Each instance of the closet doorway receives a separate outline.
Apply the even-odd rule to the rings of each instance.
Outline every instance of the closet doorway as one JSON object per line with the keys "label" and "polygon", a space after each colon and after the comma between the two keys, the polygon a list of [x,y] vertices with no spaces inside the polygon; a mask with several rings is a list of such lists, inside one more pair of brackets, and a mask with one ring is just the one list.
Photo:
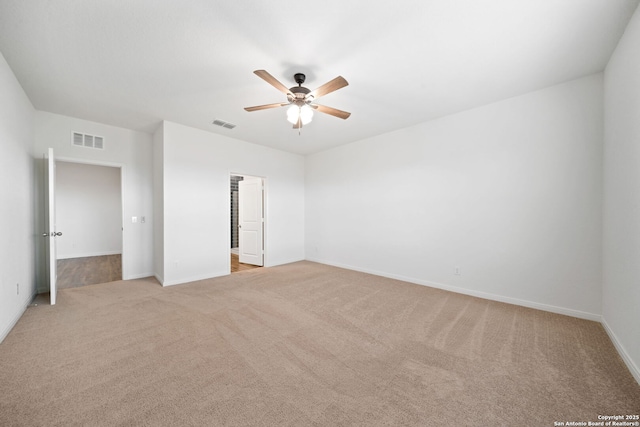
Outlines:
{"label": "closet doorway", "polygon": [[231,174],[230,179],[230,273],[254,269],[264,265],[264,179],[259,177],[237,174]]}
{"label": "closet doorway", "polygon": [[122,206],[122,168],[117,167],[56,160],[56,198],[55,207],[57,228],[64,231],[63,235],[56,238],[57,254],[57,288],[61,289],[122,280],[123,225]]}

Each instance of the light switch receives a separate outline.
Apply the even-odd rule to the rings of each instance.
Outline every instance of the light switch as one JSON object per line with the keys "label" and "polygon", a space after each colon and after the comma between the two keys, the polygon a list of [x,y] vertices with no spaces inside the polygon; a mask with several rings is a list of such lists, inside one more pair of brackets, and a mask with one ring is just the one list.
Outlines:
{"label": "light switch", "polygon": [[138,218],[135,216],[133,216],[132,219],[132,223],[136,223],[138,222]]}

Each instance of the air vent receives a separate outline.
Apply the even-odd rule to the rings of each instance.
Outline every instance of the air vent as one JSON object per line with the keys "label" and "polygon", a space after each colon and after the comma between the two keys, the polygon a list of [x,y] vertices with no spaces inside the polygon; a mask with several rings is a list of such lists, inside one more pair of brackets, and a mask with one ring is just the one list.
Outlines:
{"label": "air vent", "polygon": [[104,149],[104,138],[100,136],[96,136],[77,132],[72,132],[72,145],[82,147],[92,148],[99,149]]}
{"label": "air vent", "polygon": [[83,134],[78,133],[74,132],[73,135],[72,144],[76,146],[83,146],[83,141],[84,137]]}
{"label": "air vent", "polygon": [[219,119],[214,119],[212,123],[213,124],[217,126],[220,126],[228,129],[232,129],[236,127],[236,125]]}

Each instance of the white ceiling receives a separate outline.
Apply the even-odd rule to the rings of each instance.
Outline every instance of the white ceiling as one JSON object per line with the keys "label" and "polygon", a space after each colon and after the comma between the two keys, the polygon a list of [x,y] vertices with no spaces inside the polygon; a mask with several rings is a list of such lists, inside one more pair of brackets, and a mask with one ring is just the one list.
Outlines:
{"label": "white ceiling", "polygon": [[[311,153],[556,84],[603,70],[639,0],[399,0],[247,1],[178,0],[93,1],[71,0],[0,0],[0,50],[37,109],[151,133],[162,119],[295,153]],[[286,101],[285,96],[251,72],[264,68],[288,87],[294,86],[293,74],[300,71],[307,75],[306,87],[313,89],[341,74],[351,85],[320,98],[317,102],[353,113],[347,121],[318,113],[300,136],[286,120],[285,107],[248,113],[242,107]],[[238,125],[233,131],[210,124],[215,117]]]}

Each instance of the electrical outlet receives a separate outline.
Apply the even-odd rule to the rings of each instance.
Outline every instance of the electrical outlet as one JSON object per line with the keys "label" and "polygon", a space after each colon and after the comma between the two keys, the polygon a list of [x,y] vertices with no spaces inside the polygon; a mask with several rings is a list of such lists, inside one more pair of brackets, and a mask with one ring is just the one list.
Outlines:
{"label": "electrical outlet", "polygon": [[460,276],[461,274],[460,267],[456,266],[454,269],[454,275]]}

